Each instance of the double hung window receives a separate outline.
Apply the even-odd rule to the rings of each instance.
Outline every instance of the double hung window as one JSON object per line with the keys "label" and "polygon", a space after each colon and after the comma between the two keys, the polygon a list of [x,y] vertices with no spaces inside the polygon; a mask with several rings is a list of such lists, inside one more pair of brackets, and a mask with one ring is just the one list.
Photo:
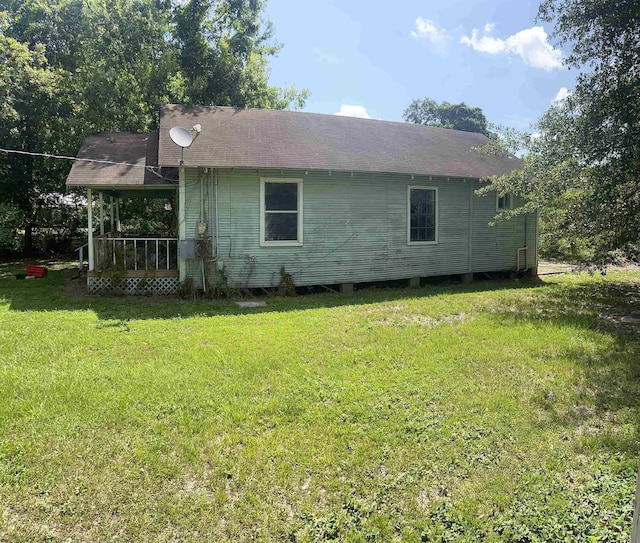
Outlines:
{"label": "double hung window", "polygon": [[303,184],[301,179],[278,179],[262,178],[261,182],[260,201],[260,241],[263,246],[292,246],[303,245],[303,203],[302,192]]}
{"label": "double hung window", "polygon": [[496,211],[506,211],[512,209],[512,199],[510,194],[506,194],[501,197],[498,193],[497,196]]}
{"label": "double hung window", "polygon": [[408,244],[436,244],[438,241],[438,217],[437,208],[438,204],[437,200],[438,194],[437,188],[417,186],[408,186]]}

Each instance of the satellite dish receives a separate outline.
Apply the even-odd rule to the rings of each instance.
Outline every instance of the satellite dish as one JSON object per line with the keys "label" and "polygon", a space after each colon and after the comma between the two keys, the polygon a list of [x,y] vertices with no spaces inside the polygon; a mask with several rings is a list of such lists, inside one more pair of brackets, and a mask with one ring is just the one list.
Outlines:
{"label": "satellite dish", "polygon": [[180,166],[184,166],[184,149],[190,147],[193,142],[200,134],[202,128],[200,124],[194,125],[190,131],[181,127],[174,127],[170,129],[169,134],[172,141],[181,148],[181,155]]}
{"label": "satellite dish", "polygon": [[174,127],[169,130],[169,135],[171,139],[175,144],[184,149],[190,147],[193,141],[193,138],[190,131],[185,129],[181,127]]}

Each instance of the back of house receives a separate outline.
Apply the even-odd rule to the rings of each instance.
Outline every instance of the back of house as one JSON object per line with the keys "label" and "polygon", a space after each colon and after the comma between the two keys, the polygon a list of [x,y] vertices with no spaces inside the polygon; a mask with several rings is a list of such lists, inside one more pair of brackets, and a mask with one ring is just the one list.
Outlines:
{"label": "back of house", "polygon": [[[224,284],[231,288],[266,288],[278,286],[284,278],[295,285],[337,285],[405,279],[415,282],[424,277],[516,270],[535,272],[537,264],[536,235],[537,217],[524,215],[490,225],[497,213],[519,204],[508,197],[476,195],[485,177],[503,174],[522,165],[516,157],[485,155],[477,150],[487,139],[480,134],[402,123],[288,111],[169,105],[162,108],[159,135],[148,135],[147,147],[137,152],[146,167],[137,173],[136,195],[171,197],[177,216],[174,246],[164,240],[157,248],[154,266],[143,266],[131,248],[130,233],[120,231],[102,236],[112,240],[106,248],[122,244],[121,255],[130,254],[128,267],[116,250],[96,263],[96,239],[90,241],[89,288],[105,285],[110,266],[136,282],[152,285],[160,271],[166,285],[169,272],[173,273],[172,286],[188,280],[197,288],[207,289]],[[132,195],[132,180],[99,174],[99,163],[75,163],[67,183],[71,186],[86,186],[117,200]],[[88,157],[91,138],[109,138],[113,145],[100,148],[101,159],[127,143],[122,134],[89,136],[78,156]],[[190,131],[194,125],[201,125],[191,145],[182,149],[170,137],[171,128],[180,127]],[[176,270],[172,270],[168,253],[174,252]],[[93,168],[91,184],[87,182],[86,168]],[[164,261],[157,262],[165,246]]]}

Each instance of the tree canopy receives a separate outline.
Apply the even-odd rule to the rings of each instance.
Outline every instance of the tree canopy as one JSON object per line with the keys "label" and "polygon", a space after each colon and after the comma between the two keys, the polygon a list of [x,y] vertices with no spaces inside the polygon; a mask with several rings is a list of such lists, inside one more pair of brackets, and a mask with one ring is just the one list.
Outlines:
{"label": "tree canopy", "polygon": [[640,3],[634,0],[545,0],[540,7],[539,19],[556,24],[553,36],[559,45],[568,44],[573,48],[564,63],[581,70],[575,88],[566,99],[554,105],[538,122],[536,138],[524,134],[515,141],[515,146],[527,149],[524,170],[493,180],[490,189],[519,194],[526,198],[527,204],[517,212],[521,213],[541,208],[546,219],[544,223],[549,240],[554,240],[560,256],[569,256],[580,260],[601,263],[623,256],[638,259],[640,253]]}
{"label": "tree canopy", "polygon": [[457,104],[452,104],[445,101],[439,104],[435,100],[428,98],[413,100],[403,113],[404,120],[412,123],[453,129],[470,132],[476,132],[489,136],[488,124],[487,120],[481,108],[467,106],[464,102]]}
{"label": "tree canopy", "polygon": [[[258,0],[48,0],[0,0],[0,147],[27,151],[75,155],[85,133],[109,130],[138,132],[157,129],[160,105],[167,103],[228,105],[237,107],[294,108],[303,106],[308,91],[298,92],[294,87],[280,88],[270,85],[268,59],[280,50],[281,45],[273,40],[273,27],[262,19],[263,3]],[[22,211],[22,224],[28,234],[46,194],[64,190],[64,180],[71,164],[42,158],[13,154],[0,156],[0,202]]]}

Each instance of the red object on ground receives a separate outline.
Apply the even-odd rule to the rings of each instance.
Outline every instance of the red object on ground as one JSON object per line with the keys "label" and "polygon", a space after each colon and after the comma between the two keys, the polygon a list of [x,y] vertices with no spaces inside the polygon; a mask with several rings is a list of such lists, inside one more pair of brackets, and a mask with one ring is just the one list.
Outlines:
{"label": "red object on ground", "polygon": [[46,276],[49,270],[44,266],[31,265],[27,265],[26,271],[27,275],[33,276],[38,278],[42,278]]}

